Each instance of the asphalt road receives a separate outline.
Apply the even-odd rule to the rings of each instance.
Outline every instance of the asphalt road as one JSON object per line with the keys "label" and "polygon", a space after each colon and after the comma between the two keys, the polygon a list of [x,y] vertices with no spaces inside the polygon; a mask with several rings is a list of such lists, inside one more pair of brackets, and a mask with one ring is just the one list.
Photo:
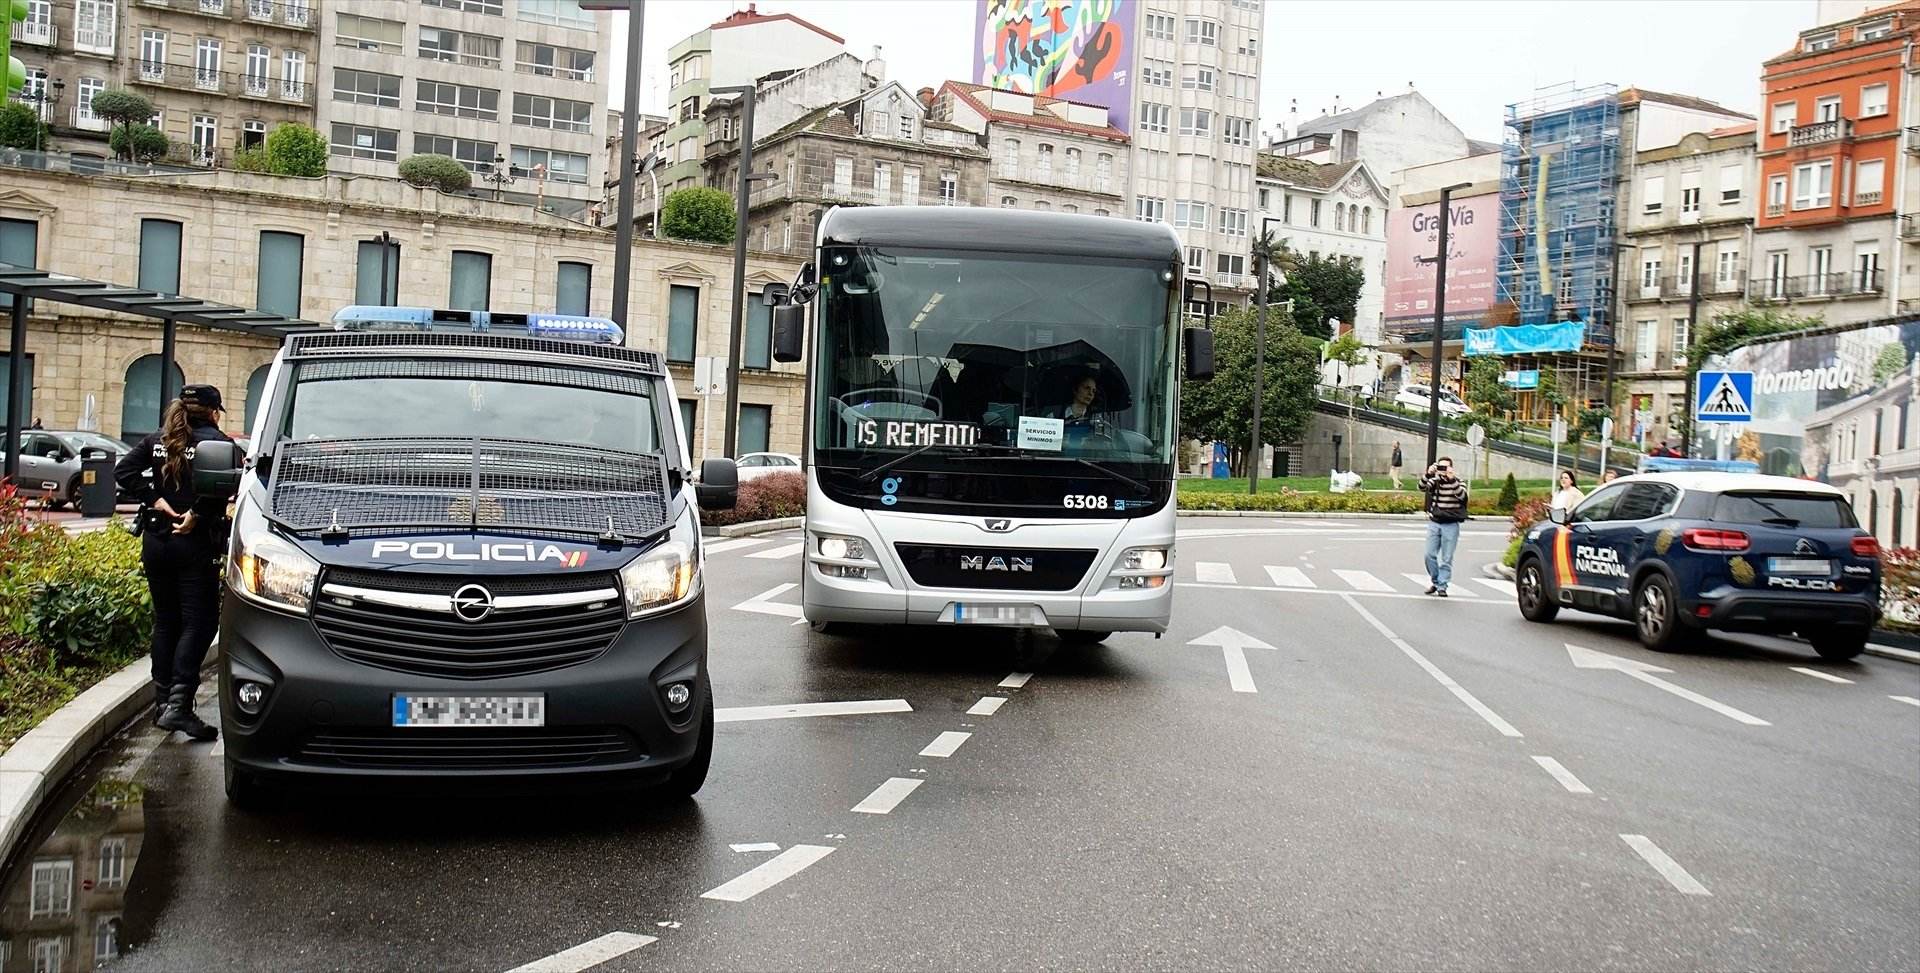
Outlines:
{"label": "asphalt road", "polygon": [[[314,799],[266,816],[226,808],[215,751],[134,731],[68,797],[97,810],[68,819],[37,858],[67,854],[117,827],[138,841],[124,884],[74,917],[24,918],[24,863],[0,887],[0,927],[18,959],[37,938],[65,935],[76,969],[92,967],[96,923],[114,915],[116,970],[450,969],[661,970],[1135,969],[1917,969],[1920,955],[1920,666],[1877,658],[1828,665],[1794,641],[1718,638],[1677,656],[1642,651],[1625,623],[1564,613],[1552,626],[1522,621],[1507,586],[1479,574],[1504,548],[1503,524],[1473,523],[1462,539],[1454,598],[1421,597],[1419,523],[1195,519],[1181,524],[1175,628],[1162,639],[1127,634],[1085,650],[973,631],[825,637],[797,624],[797,536],[719,544],[707,564],[713,674],[722,708],[837,702],[910,710],[723,722],[710,779],[696,802],[658,807],[631,795],[439,800]],[[103,827],[95,779],[140,784]]]}

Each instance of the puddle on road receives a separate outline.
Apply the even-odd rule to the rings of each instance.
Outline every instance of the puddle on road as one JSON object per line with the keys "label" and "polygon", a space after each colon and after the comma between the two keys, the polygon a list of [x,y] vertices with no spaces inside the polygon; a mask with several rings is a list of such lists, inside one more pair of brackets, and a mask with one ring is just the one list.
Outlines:
{"label": "puddle on road", "polygon": [[121,735],[89,762],[50,802],[10,869],[0,876],[0,968],[55,972],[92,970],[111,963],[145,940],[160,903],[164,902],[165,843],[147,830],[145,786],[139,782],[140,770],[154,747],[149,730]]}

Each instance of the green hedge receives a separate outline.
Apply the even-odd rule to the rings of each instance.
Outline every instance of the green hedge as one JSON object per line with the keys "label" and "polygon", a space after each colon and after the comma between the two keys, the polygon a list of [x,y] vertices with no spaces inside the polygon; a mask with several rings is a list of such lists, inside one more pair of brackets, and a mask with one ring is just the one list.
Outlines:
{"label": "green hedge", "polygon": [[[1244,493],[1225,493],[1207,489],[1190,489],[1183,484],[1177,494],[1178,508],[1184,511],[1209,511],[1214,510],[1276,512],[1417,514],[1424,510],[1423,496],[1416,493],[1394,493],[1379,491],[1360,491],[1344,493],[1327,493],[1286,490],[1251,495]],[[1473,495],[1469,511],[1476,516],[1501,514],[1497,498],[1483,492]]]}

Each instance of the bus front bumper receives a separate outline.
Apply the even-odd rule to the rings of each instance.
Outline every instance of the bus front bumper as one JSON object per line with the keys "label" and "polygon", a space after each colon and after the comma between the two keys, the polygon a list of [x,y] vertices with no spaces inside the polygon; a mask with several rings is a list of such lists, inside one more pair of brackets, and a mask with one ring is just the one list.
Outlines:
{"label": "bus front bumper", "polygon": [[802,598],[804,616],[808,621],[887,625],[977,625],[1050,628],[1057,631],[1150,632],[1158,634],[1166,631],[1173,596],[1171,574],[1161,577],[1158,587],[1120,589],[1113,586],[1113,578],[1100,577],[1073,592],[895,587],[880,579],[850,580],[827,573],[833,569],[811,558],[805,571]]}

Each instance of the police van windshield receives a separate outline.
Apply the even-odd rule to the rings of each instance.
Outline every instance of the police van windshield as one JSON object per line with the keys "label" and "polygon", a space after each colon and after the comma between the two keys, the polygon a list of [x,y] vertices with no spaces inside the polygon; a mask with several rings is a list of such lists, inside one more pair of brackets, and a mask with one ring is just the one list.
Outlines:
{"label": "police van windshield", "polygon": [[482,438],[580,445],[633,453],[654,453],[661,448],[649,382],[636,377],[591,371],[494,363],[328,362],[304,364],[295,376],[290,403],[282,425],[283,434],[296,440],[401,437]]}
{"label": "police van windshield", "polygon": [[1170,463],[1175,395],[1171,267],[1165,262],[864,247],[829,249],[824,256],[819,363],[822,373],[815,420],[816,448],[885,456],[929,446],[952,447],[941,452],[995,452],[1136,463]]}

